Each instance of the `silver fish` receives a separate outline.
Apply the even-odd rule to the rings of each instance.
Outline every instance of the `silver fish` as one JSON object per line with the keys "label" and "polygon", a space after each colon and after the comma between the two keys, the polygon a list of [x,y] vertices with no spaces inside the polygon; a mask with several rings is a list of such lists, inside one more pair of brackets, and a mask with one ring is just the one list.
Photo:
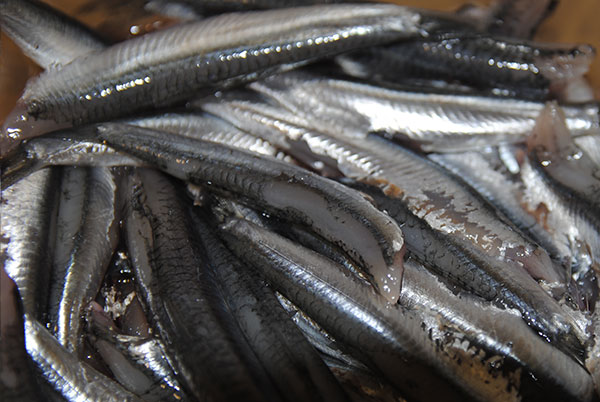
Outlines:
{"label": "silver fish", "polygon": [[[543,102],[482,96],[429,93],[390,89],[348,81],[324,78],[298,72],[290,72],[253,83],[251,87],[272,97],[306,119],[305,123],[318,130],[335,130],[342,118],[358,137],[371,132],[379,132],[393,140],[407,141],[426,152],[448,152],[472,150],[504,143],[526,142],[538,116],[545,106]],[[600,118],[597,104],[591,103],[586,105],[565,106],[566,122],[573,136],[600,133]]]}
{"label": "silver fish", "polygon": [[340,386],[317,354],[281,307],[271,289],[267,288],[260,277],[249,272],[247,266],[230,252],[214,232],[214,228],[208,222],[209,217],[206,212],[202,214],[198,211],[192,215],[195,230],[199,235],[199,240],[207,257],[206,269],[212,272],[216,279],[216,285],[222,290],[232,311],[250,346],[286,400],[295,401],[347,401],[346,397]]}
{"label": "silver fish", "polygon": [[38,366],[46,380],[65,398],[69,401],[86,402],[91,400],[118,401],[130,401],[141,402],[140,398],[122,388],[119,384],[100,373],[82,361],[74,354],[66,350],[37,320],[31,318],[26,315],[25,324],[25,334],[27,350],[32,359]]}
{"label": "silver fish", "polygon": [[57,337],[61,344],[71,351],[80,351],[81,335],[83,328],[82,316],[86,307],[94,298],[100,289],[101,283],[118,241],[119,209],[117,198],[117,179],[112,171],[107,168],[89,168],[84,181],[86,188],[81,198],[82,204],[75,207],[84,209],[78,222],[68,223],[78,225],[75,238],[71,249],[64,279],[64,286],[60,295],[60,306],[58,310]]}
{"label": "silver fish", "polygon": [[[326,330],[352,350],[354,354],[369,366],[375,368],[410,397],[426,400],[440,394],[449,399],[460,398],[448,383],[453,383],[480,400],[508,400],[511,393],[511,378],[496,376],[490,372],[488,364],[475,357],[471,358],[468,353],[461,352],[461,348],[442,341],[436,333],[431,334],[426,318],[410,308],[398,305],[388,305],[370,286],[345,272],[343,268],[324,257],[251,223],[231,218],[220,227],[226,232],[225,240],[239,256],[248,260],[285,296],[304,311]],[[471,369],[478,375],[472,375],[460,367],[463,361],[473,362]],[[418,382],[413,382],[416,376],[422,376]],[[430,385],[426,388],[420,386],[425,382]],[[436,381],[434,388],[429,381]]]}
{"label": "silver fish", "polygon": [[163,133],[134,127],[104,124],[99,128],[99,136],[113,146],[158,165],[163,170],[176,177],[217,190],[229,191],[251,200],[261,207],[311,227],[316,233],[337,244],[365,269],[380,293],[394,303],[400,291],[404,242],[401,231],[395,222],[374,207],[359,194],[337,183],[280,161],[252,154],[206,141],[183,139],[177,141],[165,140]]}
{"label": "silver fish", "polygon": [[[20,101],[25,114],[15,123],[9,121],[3,130],[1,140],[2,156],[23,139],[48,131],[47,126],[66,126],[116,117],[151,106],[171,104],[184,100],[202,88],[223,85],[248,76],[254,78],[268,70],[286,64],[300,62],[364,46],[422,34],[420,23],[421,15],[416,11],[398,6],[397,5],[330,5],[269,11],[227,14],[193,23],[177,26],[117,44],[99,52],[81,57],[58,70],[48,71],[29,83]],[[25,130],[18,127],[32,125]]]}
{"label": "silver fish", "polygon": [[[429,157],[462,178],[507,216],[513,223],[549,252],[551,256],[559,260],[566,268],[568,275],[576,281],[580,280],[595,266],[600,266],[600,236],[599,227],[582,211],[586,208],[572,199],[566,198],[544,179],[543,175],[528,158],[524,150],[513,147],[512,152],[516,153],[520,163],[518,175],[513,175],[497,167],[502,165],[495,151],[452,154],[433,154]],[[591,301],[590,307],[595,303]]]}
{"label": "silver fish", "polygon": [[87,28],[63,14],[45,5],[34,0],[3,0],[0,4],[0,22],[3,30],[22,50],[28,56],[44,69],[51,68],[57,69],[59,65],[65,65],[77,57],[97,51],[105,47],[104,43]]}
{"label": "silver fish", "polygon": [[[565,338],[567,350],[575,352],[579,356],[583,355],[581,343],[586,339],[582,329],[562,312],[560,307],[531,277],[545,278],[548,284],[560,287],[565,285],[566,273],[553,264],[545,252],[498,219],[494,213],[481,199],[474,197],[463,186],[434,166],[413,153],[377,138],[354,140],[351,136],[344,138],[321,134],[286,122],[284,112],[273,118],[265,117],[279,123],[266,125],[261,132],[286,136],[290,148],[295,143],[302,142],[313,152],[335,162],[339,170],[347,176],[382,189],[392,199],[401,200],[412,220],[425,220],[424,225],[437,232],[437,237],[449,236],[447,240],[442,240],[441,254],[449,244],[449,240],[472,260],[479,262],[474,265],[477,269],[468,269],[469,274],[453,273],[462,284],[468,278],[467,288],[490,300],[498,297],[523,312],[523,318],[552,339]],[[252,123],[243,123],[243,114],[232,114],[234,108],[225,108],[240,127],[251,127]],[[450,265],[440,267],[449,274],[449,266],[466,267],[464,257],[456,257]],[[262,107],[256,107],[249,115],[257,114],[263,116],[277,110],[271,107],[267,113],[261,113]],[[503,245],[498,248],[492,245],[496,242]],[[438,257],[432,252],[433,262]],[[522,269],[528,266],[529,274]],[[477,271],[481,275],[472,277]],[[429,244],[430,240],[424,241],[424,245]]]}
{"label": "silver fish", "polygon": [[271,400],[278,399],[276,390],[244,339],[211,275],[204,270],[198,270],[198,265],[203,263],[201,250],[194,239],[191,220],[181,201],[177,196],[177,190],[169,180],[158,171],[140,170],[129,176],[127,211],[124,224],[128,249],[130,253],[140,295],[150,314],[150,321],[164,341],[171,361],[183,386],[192,395],[201,400]]}
{"label": "silver fish", "polygon": [[2,263],[5,271],[17,285],[22,301],[24,313],[34,317],[41,317],[46,310],[46,306],[52,249],[47,246],[54,243],[54,216],[56,215],[57,199],[54,191],[58,186],[59,172],[45,169],[31,175],[12,186],[2,192],[2,205],[0,209],[2,223],[1,228]]}

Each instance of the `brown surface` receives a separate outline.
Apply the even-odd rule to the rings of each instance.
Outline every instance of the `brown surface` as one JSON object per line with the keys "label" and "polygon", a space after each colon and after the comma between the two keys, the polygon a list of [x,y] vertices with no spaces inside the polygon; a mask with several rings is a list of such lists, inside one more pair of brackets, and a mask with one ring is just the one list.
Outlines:
{"label": "brown surface", "polygon": [[[131,25],[138,25],[148,31],[170,22],[148,15],[139,9],[144,0],[131,0],[127,2],[116,0],[44,0],[49,4],[70,15],[74,16],[87,25],[101,32],[103,36],[111,40],[127,38]],[[600,15],[600,0],[579,0],[575,2],[562,0],[554,14],[541,26],[536,39],[547,42],[574,43],[590,43],[600,50],[600,24],[597,20],[597,15]],[[23,56],[13,43],[0,33],[0,117],[1,122],[15,104],[28,78],[41,70]],[[395,0],[396,3],[410,6],[452,11],[466,2],[459,0]],[[600,98],[600,61],[596,60],[592,65],[588,78],[595,90],[596,98]],[[478,4],[489,4],[490,0],[471,1]]]}

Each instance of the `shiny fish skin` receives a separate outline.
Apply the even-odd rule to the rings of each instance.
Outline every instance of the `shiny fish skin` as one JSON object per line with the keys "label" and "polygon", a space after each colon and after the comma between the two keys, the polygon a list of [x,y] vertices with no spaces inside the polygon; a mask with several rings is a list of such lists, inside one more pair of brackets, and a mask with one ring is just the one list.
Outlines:
{"label": "shiny fish skin", "polygon": [[26,349],[33,361],[37,364],[46,380],[68,401],[79,402],[86,402],[92,400],[142,402],[140,398],[122,388],[119,384],[100,373],[82,361],[74,354],[68,351],[49,333],[45,327],[36,320],[29,318],[26,313],[25,326]]}
{"label": "shiny fish skin", "polygon": [[118,149],[123,150],[154,164],[174,176],[216,190],[233,192],[263,208],[309,227],[318,234],[338,245],[366,270],[380,293],[392,302],[396,301],[400,291],[404,243],[401,231],[394,221],[375,208],[359,194],[341,185],[275,159],[269,159],[209,142],[184,139],[177,141],[165,141],[162,133],[133,127],[105,124],[99,127],[99,137]]}
{"label": "shiny fish skin", "polygon": [[[388,138],[407,140],[426,152],[443,152],[464,151],[504,143],[525,142],[544,106],[541,102],[480,96],[428,93],[420,93],[412,91],[387,89],[367,84],[328,78],[297,72],[290,72],[265,79],[250,85],[255,89],[273,97],[290,109],[306,118],[306,123],[316,130],[335,130],[340,118],[352,125],[352,130],[359,136],[378,131]],[[600,132],[600,120],[597,104],[591,103],[586,105],[564,106],[568,126],[574,136]]]}
{"label": "shiny fish skin", "polygon": [[131,120],[126,121],[127,123],[141,127],[172,133],[183,137],[195,139],[201,139],[234,147],[251,151],[260,154],[284,159],[286,156],[283,154],[269,142],[262,139],[239,130],[230,124],[218,118],[209,115],[168,113],[168,114]]}
{"label": "shiny fish skin", "polygon": [[[28,85],[21,100],[27,113],[33,118],[64,124],[78,124],[115,117],[150,106],[172,104],[183,100],[199,89],[207,86],[222,85],[226,80],[259,73],[282,64],[293,63],[404,37],[418,35],[419,14],[409,9],[390,5],[331,5],[270,11],[227,14],[153,33],[118,44],[96,53],[76,60],[59,70],[46,72]],[[6,127],[2,138],[5,149],[13,142]]]}
{"label": "shiny fish skin", "polygon": [[[538,267],[531,273],[545,276],[553,283],[563,287],[566,275],[560,273],[543,251],[501,222],[486,205],[439,169],[412,153],[378,138],[370,138],[354,141],[350,138],[337,138],[295,126],[282,119],[283,123],[274,126],[279,128],[280,135],[286,135],[290,142],[303,142],[312,152],[329,157],[346,176],[381,189],[400,204],[404,199],[405,208],[409,210],[401,218],[402,222],[409,217],[416,222],[424,218],[424,223],[417,223],[414,229],[428,227],[438,232],[435,236],[440,242],[440,249],[445,249],[450,243],[443,238],[451,233],[455,251],[446,255],[452,263],[446,267],[440,266],[446,275],[452,275],[474,292],[490,300],[497,298],[520,310],[525,320],[550,339],[558,340],[566,350],[581,358],[583,352],[581,343],[585,337],[581,329],[564,314],[558,305],[522,268],[521,263]],[[487,220],[485,227],[496,235],[487,239],[492,242],[501,241],[505,244],[497,249],[481,244],[470,234],[469,226],[476,222],[475,228],[479,231]],[[511,262],[505,252],[519,243],[532,253],[519,263]],[[454,213],[446,215],[444,207],[436,214],[436,206],[443,198],[436,198],[435,194],[455,194],[447,200]],[[417,200],[424,196],[430,206],[420,204]],[[468,269],[466,273],[452,272],[452,268]],[[503,284],[500,292],[493,287],[499,283]],[[453,229],[455,219],[463,223]],[[430,238],[423,243],[415,244],[427,245],[434,239]],[[428,252],[430,256],[435,260],[436,252]],[[519,256],[518,247],[513,258]],[[244,125],[242,119],[235,124]],[[418,238],[423,236],[417,230]]]}
{"label": "shiny fish skin", "polygon": [[457,81],[485,92],[503,96],[509,96],[527,99],[543,100],[551,96],[551,87],[562,87],[586,73],[596,52],[590,45],[566,46],[536,44],[483,34],[467,33],[450,33],[420,41],[402,42],[385,47],[361,50],[354,54],[341,56],[346,73],[364,78],[372,77],[385,82],[402,82],[408,77]]}
{"label": "shiny fish skin", "polygon": [[[480,302],[467,295],[456,295],[439,282],[435,276],[427,272],[425,268],[414,261],[409,260],[406,264],[406,282],[399,303],[422,311],[428,315],[437,316],[446,326],[459,329],[473,346],[486,351],[486,356],[490,362],[497,359],[489,355],[501,358],[494,363],[517,376],[520,387],[519,394],[525,400],[569,400],[588,401],[593,399],[593,383],[590,376],[583,367],[540,337],[524,323],[517,312],[498,308]],[[515,369],[515,364],[523,369]]]}
{"label": "shiny fish skin", "polygon": [[2,192],[1,223],[1,229],[2,263],[5,271],[17,285],[22,301],[24,313],[34,317],[41,318],[46,310],[46,306],[52,250],[46,246],[53,243],[54,223],[54,217],[57,206],[57,199],[54,194],[54,189],[58,186],[59,171],[44,169],[29,176]]}
{"label": "shiny fish skin", "polygon": [[222,291],[248,342],[267,372],[286,400],[295,401],[347,401],[346,397],[340,386],[312,347],[306,340],[281,307],[271,289],[266,288],[262,280],[251,272],[247,266],[230,252],[216,235],[213,228],[208,223],[207,213],[192,213],[194,227],[207,257],[206,265],[213,272],[217,285]]}
{"label": "shiny fish skin", "polygon": [[132,171],[127,188],[129,195],[125,227],[127,243],[140,294],[148,310],[151,322],[165,342],[170,359],[186,391],[200,400],[268,400],[279,399],[260,364],[248,353],[248,348],[214,283],[214,279],[204,270],[196,268],[203,263],[200,249],[195,242],[190,220],[177,194],[176,188],[159,172],[147,170]]}
{"label": "shiny fish skin", "polygon": [[55,335],[58,328],[58,312],[60,308],[60,303],[65,283],[65,279],[71,256],[80,226],[82,222],[82,216],[85,212],[86,185],[85,181],[88,177],[89,169],[65,168],[60,170],[61,174],[54,249],[54,257],[52,263],[48,302],[47,321],[51,332]]}
{"label": "shiny fish skin", "polygon": [[9,400],[13,402],[32,402],[43,401],[42,392],[36,382],[35,375],[30,359],[25,350],[23,314],[20,298],[16,285],[7,275],[4,268],[0,268],[0,340],[0,393],[4,400]]}
{"label": "shiny fish skin", "polygon": [[80,351],[83,313],[88,304],[92,301],[100,288],[102,280],[117,244],[118,238],[119,207],[117,197],[117,176],[107,168],[89,168],[84,182],[86,187],[82,198],[83,204],[76,207],[84,209],[79,222],[77,232],[69,258],[58,312],[57,331],[57,337],[61,344],[71,351]]}
{"label": "shiny fish skin", "polygon": [[[474,358],[470,360],[456,348],[433,337],[423,321],[424,317],[400,305],[387,305],[383,299],[374,293],[370,285],[357,280],[340,266],[321,256],[248,222],[232,219],[221,226],[225,233],[224,238],[237,254],[252,263],[272,284],[281,293],[302,309],[327,331],[350,348],[366,363],[380,372],[410,397],[420,400],[437,399],[430,392],[442,395],[448,400],[460,397],[446,381],[454,383],[475,399],[482,400],[513,400],[510,389],[505,391],[509,384],[505,378],[494,377],[487,365]],[[474,362],[472,370],[478,374],[472,375],[460,367],[463,361]],[[428,390],[418,385],[428,383]],[[317,297],[321,303],[311,302]],[[421,380],[413,383],[413,376]]]}
{"label": "shiny fish skin", "polygon": [[22,50],[28,56],[43,68],[57,68],[57,65],[63,65],[78,57],[104,48],[104,43],[89,30],[75,21],[42,3],[35,0],[3,0],[0,4],[0,22],[2,29]]}
{"label": "shiny fish skin", "polygon": [[143,161],[117,151],[93,138],[89,138],[84,134],[69,133],[67,138],[64,132],[60,132],[32,139],[21,145],[19,150],[9,157],[2,160],[0,185],[3,190],[30,174],[45,167],[58,166],[102,167],[129,166],[142,167],[146,165]]}
{"label": "shiny fish skin", "polygon": [[[589,218],[584,211],[586,207],[572,198],[567,199],[543,178],[543,173],[536,169],[523,150],[513,149],[520,161],[520,171],[516,177],[497,167],[500,163],[495,152],[439,155],[430,155],[430,158],[462,178],[507,216],[512,222],[563,264],[570,277],[577,281],[582,280],[594,265],[600,266],[600,232],[597,222]],[[594,301],[590,300],[588,307],[594,306]]]}

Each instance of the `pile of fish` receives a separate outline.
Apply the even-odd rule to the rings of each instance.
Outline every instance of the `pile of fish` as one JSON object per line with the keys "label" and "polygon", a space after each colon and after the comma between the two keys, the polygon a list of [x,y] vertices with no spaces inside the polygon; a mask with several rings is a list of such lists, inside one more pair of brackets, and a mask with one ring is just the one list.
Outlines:
{"label": "pile of fish", "polygon": [[0,392],[3,400],[218,401],[466,401],[596,401],[600,399],[600,114],[584,75],[596,51],[590,46],[543,44],[530,41],[536,27],[558,2],[501,0],[488,7],[467,6],[451,14],[387,4],[326,1],[154,1],[147,6],[186,17],[173,26],[113,44],[42,3],[20,0],[0,0],[0,27],[44,72],[30,80],[12,114],[5,121],[0,138],[2,175]]}

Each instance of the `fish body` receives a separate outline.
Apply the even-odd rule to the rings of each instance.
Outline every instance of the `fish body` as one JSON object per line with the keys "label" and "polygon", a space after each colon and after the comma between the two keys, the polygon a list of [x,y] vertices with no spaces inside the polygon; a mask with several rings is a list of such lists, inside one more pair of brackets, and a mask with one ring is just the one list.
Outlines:
{"label": "fish body", "polygon": [[162,169],[176,177],[216,190],[229,191],[266,209],[308,226],[319,235],[336,243],[364,268],[379,291],[392,302],[396,300],[400,291],[404,242],[400,228],[387,216],[376,209],[359,194],[335,182],[325,179],[299,168],[274,159],[270,159],[205,141],[184,140],[165,142],[162,133],[139,128],[103,125],[100,130],[100,137],[116,148],[130,153],[152,163],[159,163]]}

